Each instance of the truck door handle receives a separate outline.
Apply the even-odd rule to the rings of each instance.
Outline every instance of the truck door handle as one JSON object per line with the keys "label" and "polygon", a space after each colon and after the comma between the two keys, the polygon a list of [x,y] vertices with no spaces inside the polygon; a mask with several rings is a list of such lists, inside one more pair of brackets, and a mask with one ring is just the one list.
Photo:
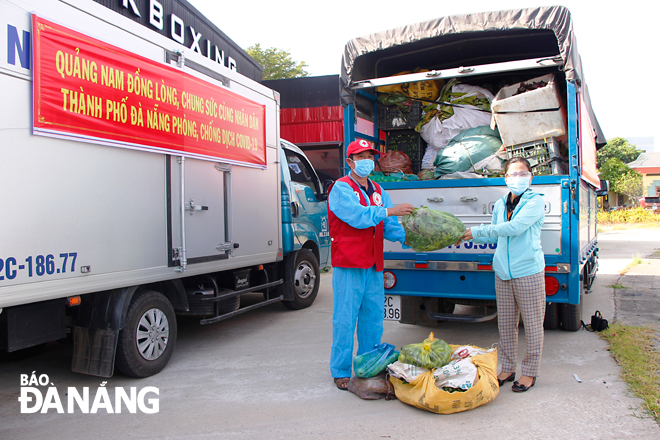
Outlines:
{"label": "truck door handle", "polygon": [[194,200],[190,198],[190,202],[186,204],[185,209],[185,210],[190,212],[190,215],[193,215],[194,211],[208,211],[210,207],[201,205],[195,205]]}
{"label": "truck door handle", "polygon": [[428,200],[426,201],[431,202],[443,202],[443,198],[437,197],[430,197],[426,199]]}
{"label": "truck door handle", "polygon": [[299,210],[298,203],[296,202],[292,202],[291,205],[291,212],[293,217],[296,218],[299,216]]}
{"label": "truck door handle", "polygon": [[477,201],[479,199],[476,197],[468,197],[464,196],[459,199],[463,202]]}

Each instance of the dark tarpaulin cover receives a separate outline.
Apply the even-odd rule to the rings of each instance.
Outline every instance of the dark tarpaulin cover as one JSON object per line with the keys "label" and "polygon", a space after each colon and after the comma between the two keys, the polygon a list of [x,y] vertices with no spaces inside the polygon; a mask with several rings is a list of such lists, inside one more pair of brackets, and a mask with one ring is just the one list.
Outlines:
{"label": "dark tarpaulin cover", "polygon": [[[481,32],[529,30],[552,31],[556,37],[559,53],[564,63],[563,70],[568,81],[575,81],[581,85],[581,90],[595,133],[596,142],[599,147],[605,144],[606,140],[593,112],[584,76],[575,38],[570,11],[562,6],[541,7],[448,16],[384,31],[351,40],[345,45],[341,68],[340,87],[342,105],[350,105],[354,99],[354,94],[349,88],[352,82],[370,78],[353,78],[356,61],[359,57],[432,38],[455,36],[461,34],[469,34],[473,36]],[[409,66],[410,70],[420,66]]]}

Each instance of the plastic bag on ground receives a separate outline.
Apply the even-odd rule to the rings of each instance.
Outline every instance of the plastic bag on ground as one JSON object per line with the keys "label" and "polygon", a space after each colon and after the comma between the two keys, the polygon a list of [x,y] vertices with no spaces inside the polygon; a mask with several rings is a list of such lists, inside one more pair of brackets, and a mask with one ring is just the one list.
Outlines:
{"label": "plastic bag on ground", "polygon": [[473,346],[465,345],[467,346],[459,346],[455,348],[450,359],[454,360],[458,360],[479,355],[495,352],[495,348],[488,349],[488,350]]}
{"label": "plastic bag on ground", "polygon": [[491,129],[487,126],[477,127],[466,130],[452,140],[449,145],[438,154],[434,162],[436,178],[451,173],[470,170],[476,164],[482,160],[496,153],[502,146],[502,142],[497,131]]}
{"label": "plastic bag on ground", "polygon": [[408,215],[402,217],[401,222],[406,234],[405,245],[409,246],[414,250],[418,252],[429,252],[442,249],[457,242],[462,236],[466,229],[464,224],[456,217],[450,213],[430,209],[423,205],[421,208],[415,208],[412,214]]}
{"label": "plastic bag on ground", "polygon": [[461,390],[467,390],[473,387],[476,383],[478,379],[477,374],[477,369],[470,357],[464,359],[452,361],[446,365],[440,368],[436,368],[433,372],[436,387],[441,388],[451,388]]}
{"label": "plastic bag on ground", "polygon": [[[499,392],[499,387],[496,376],[497,360],[497,351],[493,349],[481,355],[476,355],[470,358],[477,369],[478,381],[470,388],[463,392],[448,392],[438,388],[435,384],[435,378],[432,371],[424,372],[411,382],[407,384],[395,377],[390,377],[397,397],[401,401],[418,408],[440,414],[450,414],[473,409],[494,400]],[[452,345],[451,347],[454,351],[460,346]]]}
{"label": "plastic bag on ground", "polygon": [[411,382],[415,379],[421,374],[425,372],[430,371],[426,368],[421,367],[414,365],[404,363],[397,361],[387,366],[388,371],[391,376],[401,379],[407,382]]}
{"label": "plastic bag on ground", "polygon": [[364,378],[368,378],[376,376],[385,370],[387,366],[398,359],[399,353],[392,344],[382,343],[374,347],[374,349],[361,355],[356,356],[353,361],[353,368],[357,377]]}
{"label": "plastic bag on ground", "polygon": [[382,399],[391,400],[396,398],[392,384],[388,379],[385,373],[382,373],[374,377],[366,378],[352,377],[348,384],[348,390],[364,400],[375,400]]}
{"label": "plastic bag on ground", "polygon": [[400,362],[414,365],[429,369],[440,367],[450,362],[452,349],[444,340],[434,338],[434,334],[430,333],[429,338],[425,339],[422,343],[410,344],[402,347],[398,360]]}

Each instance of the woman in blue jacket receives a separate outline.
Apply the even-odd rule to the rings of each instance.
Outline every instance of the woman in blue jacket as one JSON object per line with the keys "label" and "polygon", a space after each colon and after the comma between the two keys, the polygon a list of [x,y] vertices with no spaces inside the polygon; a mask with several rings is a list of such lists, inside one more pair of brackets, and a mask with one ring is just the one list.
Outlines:
{"label": "woman in blue jacket", "polygon": [[[496,202],[490,225],[482,225],[467,230],[461,240],[471,240],[476,243],[497,243],[493,261],[493,265],[498,313],[498,327],[500,335],[500,344],[498,355],[502,368],[497,378],[501,387],[506,381],[513,381],[512,391],[523,392],[534,386],[540,366],[544,335],[543,326],[545,311],[545,264],[540,237],[545,215],[543,195],[530,190],[532,176],[530,163],[525,158],[512,158],[505,164],[505,181],[511,193]],[[518,336],[518,326],[521,313],[524,325],[527,351],[522,363],[522,376],[518,381],[514,381],[517,362]]]}

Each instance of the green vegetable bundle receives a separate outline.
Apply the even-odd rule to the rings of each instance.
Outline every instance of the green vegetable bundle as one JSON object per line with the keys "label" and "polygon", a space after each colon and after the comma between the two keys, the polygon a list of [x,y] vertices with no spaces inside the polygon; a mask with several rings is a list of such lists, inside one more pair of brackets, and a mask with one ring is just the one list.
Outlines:
{"label": "green vegetable bundle", "polygon": [[438,250],[444,248],[457,242],[462,236],[466,229],[463,223],[452,214],[445,212],[433,210],[423,205],[423,207],[414,209],[413,213],[402,218],[402,225],[406,232],[406,239],[405,244],[418,252],[428,252]]}
{"label": "green vegetable bundle", "polygon": [[443,340],[435,338],[432,332],[422,343],[410,344],[405,346],[401,349],[398,361],[403,363],[410,364],[429,369],[439,368],[447,364],[451,361],[452,348]]}

